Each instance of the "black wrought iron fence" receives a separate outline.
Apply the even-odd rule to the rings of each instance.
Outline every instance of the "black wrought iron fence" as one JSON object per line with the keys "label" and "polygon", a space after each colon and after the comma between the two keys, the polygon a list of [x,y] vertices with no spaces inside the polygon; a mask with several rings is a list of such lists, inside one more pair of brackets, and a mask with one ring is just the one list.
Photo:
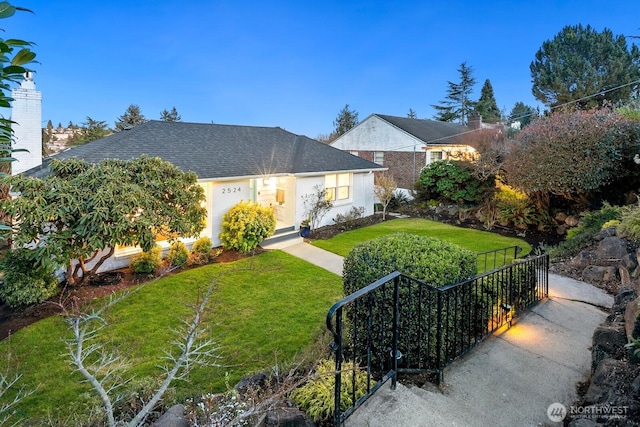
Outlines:
{"label": "black wrought iron fence", "polygon": [[523,250],[520,246],[515,245],[513,246],[505,247],[493,250],[477,253],[478,271],[482,273],[510,264],[516,259]]}
{"label": "black wrought iron fence", "polygon": [[[326,323],[333,336],[332,350],[336,361],[334,423],[339,426],[348,416],[389,379],[394,389],[398,373],[432,373],[440,381],[443,369],[456,359],[470,350],[484,338],[509,322],[522,311],[548,295],[548,254],[515,261],[459,283],[437,288],[397,272],[392,273],[334,304],[328,312]],[[366,386],[363,391],[355,387],[357,375],[366,375]],[[347,381],[351,382],[351,387],[342,387]]]}

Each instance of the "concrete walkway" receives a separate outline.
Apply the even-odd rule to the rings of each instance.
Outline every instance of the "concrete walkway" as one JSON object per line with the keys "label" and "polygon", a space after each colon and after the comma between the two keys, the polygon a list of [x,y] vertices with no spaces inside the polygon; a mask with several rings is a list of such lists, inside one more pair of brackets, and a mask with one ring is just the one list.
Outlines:
{"label": "concrete walkway", "polygon": [[[593,285],[556,275],[549,274],[549,298],[521,315],[512,327],[488,338],[477,347],[444,370],[444,385],[439,389],[431,385],[421,388],[399,384],[393,392],[387,384],[347,419],[345,426],[404,426],[408,427],[425,426],[554,426],[563,424],[551,422],[547,415],[547,408],[556,401],[569,407],[576,398],[576,383],[589,378],[591,362],[591,340],[594,329],[604,320],[613,302],[613,298]],[[343,261],[341,257],[305,243],[300,243],[281,250],[341,275]]]}
{"label": "concrete walkway", "polygon": [[281,247],[280,249],[289,254],[307,261],[312,264],[319,266],[342,277],[343,265],[344,260],[343,257],[322,249],[316,247],[310,244],[302,242],[294,244],[294,245]]}

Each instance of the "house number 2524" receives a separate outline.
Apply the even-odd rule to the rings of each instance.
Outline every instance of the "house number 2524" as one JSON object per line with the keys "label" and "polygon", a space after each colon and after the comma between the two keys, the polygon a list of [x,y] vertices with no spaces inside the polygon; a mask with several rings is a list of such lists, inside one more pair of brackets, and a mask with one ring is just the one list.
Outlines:
{"label": "house number 2524", "polygon": [[241,187],[223,187],[222,190],[222,194],[226,194],[237,193],[241,192]]}

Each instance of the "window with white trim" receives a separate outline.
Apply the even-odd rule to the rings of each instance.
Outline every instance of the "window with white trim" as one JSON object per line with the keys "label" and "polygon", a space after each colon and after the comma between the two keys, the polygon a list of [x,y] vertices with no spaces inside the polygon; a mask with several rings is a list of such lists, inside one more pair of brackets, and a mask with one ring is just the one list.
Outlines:
{"label": "window with white trim", "polygon": [[430,151],[430,163],[437,161],[443,160],[443,152],[441,151]]}
{"label": "window with white trim", "polygon": [[384,152],[378,151],[374,152],[373,153],[373,162],[379,164],[379,165],[383,165],[384,161]]}
{"label": "window with white trim", "polygon": [[342,173],[336,174],[325,175],[325,196],[328,201],[335,201],[346,200],[350,198],[351,174],[349,173]]}

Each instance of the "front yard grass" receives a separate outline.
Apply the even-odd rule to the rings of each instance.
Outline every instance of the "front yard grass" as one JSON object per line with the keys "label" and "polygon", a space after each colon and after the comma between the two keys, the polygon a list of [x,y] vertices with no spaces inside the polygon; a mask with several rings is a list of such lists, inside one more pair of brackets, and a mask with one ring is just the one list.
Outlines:
{"label": "front yard grass", "polygon": [[498,234],[479,230],[458,227],[438,222],[420,218],[403,218],[390,220],[366,227],[342,233],[330,239],[312,241],[313,245],[337,254],[346,257],[356,244],[392,233],[403,232],[436,238],[456,244],[473,252],[478,253],[515,245],[522,247],[521,257],[531,252],[531,246],[522,239],[502,236]]}
{"label": "front yard grass", "polygon": [[[229,383],[232,387],[243,375],[271,369],[276,364],[291,362],[302,351],[318,340],[324,332],[324,318],[330,306],[342,296],[341,277],[279,251],[273,251],[233,263],[208,265],[163,278],[147,284],[110,308],[105,316],[109,324],[102,332],[100,341],[121,354],[132,363],[124,378],[135,376],[134,383],[151,382],[162,377],[163,350],[169,350],[183,319],[188,319],[194,311],[188,306],[196,303],[213,279],[219,278],[206,315],[207,334],[220,344],[220,367],[195,367],[186,381],[177,381],[172,384],[177,400],[225,390],[225,373],[229,374]],[[0,361],[0,368],[5,368],[8,361],[12,370],[23,374],[21,382],[28,389],[37,387],[37,391],[18,406],[15,419],[64,419],[74,412],[83,414],[96,403],[88,398],[95,395],[70,364],[64,340],[72,336],[61,316],[53,316],[19,331],[0,343],[0,354],[8,355]]]}

